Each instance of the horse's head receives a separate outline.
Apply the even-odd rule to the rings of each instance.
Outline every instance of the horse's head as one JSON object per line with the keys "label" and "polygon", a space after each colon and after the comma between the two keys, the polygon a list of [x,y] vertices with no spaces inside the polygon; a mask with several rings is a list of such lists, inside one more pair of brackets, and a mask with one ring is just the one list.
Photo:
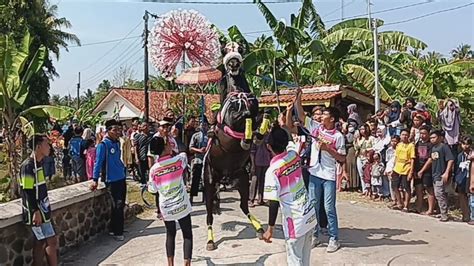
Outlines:
{"label": "horse's head", "polygon": [[256,130],[257,126],[255,122],[258,114],[258,102],[256,98],[253,94],[243,93],[230,93],[224,103],[222,110],[222,119],[225,125],[229,127],[233,130],[237,132],[245,132],[245,126],[247,118],[251,118],[253,123],[252,124],[252,130]]}
{"label": "horse's head", "polygon": [[223,63],[225,68],[227,72],[234,76],[238,75],[241,68],[243,62],[243,58],[242,55],[244,51],[243,46],[235,42],[230,42],[224,47],[223,52],[225,56],[224,55]]}

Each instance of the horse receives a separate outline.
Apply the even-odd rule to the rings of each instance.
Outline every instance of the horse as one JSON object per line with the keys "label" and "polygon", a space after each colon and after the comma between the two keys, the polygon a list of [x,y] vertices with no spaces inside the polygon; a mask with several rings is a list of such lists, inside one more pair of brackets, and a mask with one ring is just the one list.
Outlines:
{"label": "horse", "polygon": [[268,126],[268,122],[264,118],[261,126],[257,133],[253,132],[258,128],[255,119],[258,114],[258,102],[255,96],[250,93],[240,92],[229,92],[218,116],[218,124],[214,131],[214,135],[209,139],[210,143],[204,159],[203,173],[204,187],[204,194],[206,198],[206,204],[208,233],[207,250],[211,251],[217,249],[214,234],[212,227],[213,223],[213,214],[220,214],[220,205],[219,189],[221,179],[225,176],[230,176],[239,180],[240,207],[242,211],[247,217],[256,231],[258,238],[262,240],[264,231],[260,222],[256,217],[250,214],[248,205],[249,193],[249,174],[245,168],[247,162],[250,156],[250,146],[252,139],[261,139]]}

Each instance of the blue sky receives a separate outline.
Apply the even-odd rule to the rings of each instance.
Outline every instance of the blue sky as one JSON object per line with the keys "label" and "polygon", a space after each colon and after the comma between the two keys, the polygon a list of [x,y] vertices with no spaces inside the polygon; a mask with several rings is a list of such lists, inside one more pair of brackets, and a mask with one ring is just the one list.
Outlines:
{"label": "blue sky", "polygon": [[[220,28],[225,29],[236,24],[244,33],[268,30],[265,20],[255,5],[206,5],[145,3],[138,1],[72,0],[50,0],[52,4],[59,3],[59,16],[68,18],[73,26],[69,31],[76,34],[84,44],[120,39],[129,33],[129,37],[141,35],[143,28],[143,14],[145,10],[158,14],[162,14],[177,8],[198,10]],[[83,86],[81,93],[86,89],[95,89],[103,79],[112,80],[115,71],[121,66],[129,66],[134,70],[136,79],[143,79],[143,52],[140,38],[136,37],[118,42],[69,48],[69,52],[62,50],[59,61],[54,63],[60,76],[51,82],[50,94],[76,95],[77,74],[80,70]],[[474,44],[474,5],[464,8],[404,23],[382,27],[380,31],[391,30],[400,30],[429,44],[427,51],[435,50],[445,55],[461,43]],[[387,23],[396,22],[449,8],[471,3],[472,0],[435,0],[428,3],[404,9],[373,15]],[[328,27],[334,24],[341,18],[341,0],[314,0],[315,6]],[[428,1],[422,0],[373,0],[372,12]],[[276,18],[285,18],[288,22],[290,14],[298,11],[301,3],[268,4]],[[367,13],[366,0],[345,0],[344,16],[348,17]],[[246,37],[251,40],[262,33],[249,33]],[[149,66],[152,74],[154,73],[153,67]]]}

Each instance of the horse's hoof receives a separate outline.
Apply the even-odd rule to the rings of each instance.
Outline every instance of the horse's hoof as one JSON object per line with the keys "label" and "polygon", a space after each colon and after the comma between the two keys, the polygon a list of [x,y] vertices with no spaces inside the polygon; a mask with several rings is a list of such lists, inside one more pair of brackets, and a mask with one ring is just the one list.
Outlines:
{"label": "horse's hoof", "polygon": [[206,246],[207,251],[212,251],[217,249],[217,245],[212,241],[209,241]]}
{"label": "horse's hoof", "polygon": [[242,142],[240,144],[243,150],[249,150],[251,147],[251,143],[248,143],[244,141],[240,141]]}
{"label": "horse's hoof", "polygon": [[263,240],[264,231],[261,227],[258,231],[257,229],[257,236],[259,240]]}

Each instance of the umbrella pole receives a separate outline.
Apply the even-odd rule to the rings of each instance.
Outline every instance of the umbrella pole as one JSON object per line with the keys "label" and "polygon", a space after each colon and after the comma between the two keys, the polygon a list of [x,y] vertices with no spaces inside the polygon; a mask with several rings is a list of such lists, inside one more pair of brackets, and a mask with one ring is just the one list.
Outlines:
{"label": "umbrella pole", "polygon": [[[182,94],[183,92],[183,118],[182,135],[182,141],[183,145],[186,145],[185,138],[186,117],[186,100],[185,91],[186,85],[183,85]],[[182,73],[184,73],[186,65],[185,58],[185,53],[183,53],[182,62]]]}

